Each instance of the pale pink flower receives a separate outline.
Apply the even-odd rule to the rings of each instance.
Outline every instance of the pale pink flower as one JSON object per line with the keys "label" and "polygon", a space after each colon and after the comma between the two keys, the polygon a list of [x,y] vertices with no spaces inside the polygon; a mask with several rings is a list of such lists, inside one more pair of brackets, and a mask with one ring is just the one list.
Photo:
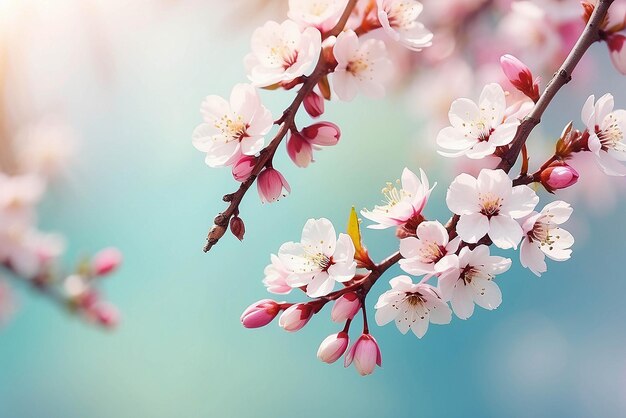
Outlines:
{"label": "pale pink flower", "polygon": [[341,130],[337,125],[331,122],[324,121],[315,123],[302,129],[301,133],[304,138],[313,145],[322,146],[333,146],[337,144],[341,135]]}
{"label": "pale pink flower", "polygon": [[429,323],[440,324],[448,324],[451,320],[451,310],[441,298],[434,287],[425,283],[414,284],[409,276],[398,276],[390,281],[391,289],[382,294],[375,305],[376,313],[375,318],[378,325],[382,326],[394,320],[398,329],[402,334],[406,334],[410,328],[419,339],[423,337],[427,331]]}
{"label": "pale pink flower", "polygon": [[401,268],[406,272],[415,276],[424,275],[432,275],[436,273],[440,273],[458,264],[458,260],[455,254],[459,244],[459,239],[449,241],[449,233],[439,221],[427,221],[419,224],[416,230],[416,237],[411,237],[405,238],[400,241],[400,253],[404,258],[399,263]]}
{"label": "pale pink flower", "polygon": [[249,178],[253,170],[257,160],[254,156],[250,156],[244,155],[233,165],[232,169],[232,173],[233,177],[236,181],[243,182]]}
{"label": "pale pink flower", "polygon": [[107,302],[99,301],[86,311],[87,316],[92,319],[96,321],[101,325],[107,328],[112,328],[118,325],[120,321],[120,314],[118,309],[113,305]]}
{"label": "pale pink flower", "polygon": [[0,227],[6,228],[12,225],[19,225],[23,227],[27,226],[35,221],[35,205],[40,201],[46,186],[40,177],[31,174],[11,176],[0,173]]}
{"label": "pale pink flower", "polygon": [[443,150],[438,152],[443,156],[456,157],[464,155],[470,158],[479,159],[494,153],[498,146],[508,145],[514,137],[520,122],[516,117],[506,118],[506,101],[505,92],[499,84],[491,83],[484,87],[477,103],[465,98],[456,99],[450,107],[449,120],[451,125],[441,130],[437,136],[437,144]]}
{"label": "pale pink flower", "polygon": [[626,166],[620,163],[626,161],[626,110],[621,109],[613,111],[614,103],[613,97],[609,92],[600,98],[594,104],[595,98],[592,94],[584,104],[581,114],[582,121],[586,126],[589,131],[590,136],[588,142],[589,149],[593,152],[600,167],[606,174],[614,176],[622,176],[626,175]]}
{"label": "pale pink flower", "polygon": [[289,242],[282,245],[279,250],[278,256],[285,267],[291,273],[287,279],[287,283],[293,287],[307,286],[307,295],[311,297],[325,296],[333,290],[336,282],[343,283],[353,279],[356,269],[356,263],[354,259],[355,249],[351,238],[346,234],[341,233],[338,238],[331,222],[327,218],[309,219],[304,226],[300,242]]}
{"label": "pale pink flower", "polygon": [[511,260],[497,256],[490,256],[489,247],[480,244],[473,251],[466,247],[462,248],[459,254],[459,267],[447,271],[439,277],[439,287],[443,300],[450,301],[453,311],[461,319],[466,319],[472,316],[475,303],[487,310],[495,309],[501,304],[502,296],[499,288],[493,280],[497,274],[505,273],[511,267]]}
{"label": "pale pink flower", "polygon": [[263,203],[272,203],[280,199],[278,198],[288,196],[291,191],[290,187],[287,181],[281,173],[272,167],[268,167],[260,173],[257,179],[257,189],[262,202]]}
{"label": "pale pink flower", "polygon": [[15,301],[13,293],[9,285],[6,280],[0,277],[0,325],[6,324],[9,320],[15,311]]}
{"label": "pale pink flower", "polygon": [[356,293],[352,292],[348,292],[340,297],[336,300],[331,311],[331,320],[334,322],[344,322],[352,319],[358,312],[361,307],[361,303]]}
{"label": "pale pink flower", "polygon": [[391,227],[404,225],[410,220],[420,216],[427,202],[431,192],[435,185],[430,189],[428,178],[424,172],[420,168],[421,180],[411,171],[407,168],[404,168],[401,179],[401,188],[399,189],[391,183],[387,183],[386,187],[382,189],[385,200],[383,205],[377,206],[372,210],[362,210],[361,214],[366,218],[378,224],[368,226],[368,228],[377,229],[383,229]]}
{"label": "pale pink flower", "polygon": [[121,252],[116,248],[107,248],[102,250],[95,254],[91,262],[93,274],[96,276],[103,276],[109,274],[114,271],[119,267],[122,262],[123,256]]}
{"label": "pale pink flower", "polygon": [[513,86],[530,98],[537,101],[539,97],[539,89],[538,80],[534,78],[529,68],[517,58],[514,55],[506,54],[500,58],[501,67],[506,76]]}
{"label": "pale pink flower", "polygon": [[288,155],[295,165],[302,168],[306,168],[313,160],[313,147],[311,143],[298,132],[292,131],[287,140],[286,146]]}
{"label": "pale pink flower", "polygon": [[564,261],[570,258],[572,252],[570,248],[574,242],[573,236],[567,231],[558,226],[568,220],[572,212],[572,208],[568,203],[561,201],[555,201],[545,206],[540,213],[533,212],[522,224],[525,235],[520,247],[520,261],[523,266],[530,269],[535,275],[539,276],[548,269],[544,257],[546,256],[555,261]]}
{"label": "pale pink flower", "polygon": [[423,9],[422,4],[415,0],[377,0],[378,14],[378,18],[385,32],[394,40],[414,51],[419,51],[424,48],[432,45],[433,34],[419,22],[417,20]]}
{"label": "pale pink flower", "polygon": [[354,362],[355,367],[361,376],[372,374],[377,364],[380,368],[382,364],[382,359],[379,347],[374,337],[368,333],[363,333],[349,350],[345,357],[344,364],[345,367],[349,367]]}
{"label": "pale pink flower", "polygon": [[324,104],[324,98],[318,94],[313,91],[306,95],[304,100],[303,105],[306,111],[311,117],[316,118],[322,115],[324,112],[325,105]]}
{"label": "pale pink flower", "polygon": [[52,234],[45,234],[33,229],[10,228],[0,231],[0,264],[4,263],[10,265],[13,270],[20,276],[27,279],[34,279],[38,274],[64,251],[65,246],[63,241],[59,236]]}
{"label": "pale pink flower", "polygon": [[316,356],[322,361],[329,364],[338,360],[345,352],[349,344],[349,338],[347,333],[342,331],[338,333],[329,335],[320,345]]}
{"label": "pale pink flower", "polygon": [[530,214],[537,204],[539,199],[535,192],[529,187],[525,185],[512,187],[512,181],[503,170],[482,169],[477,179],[467,174],[460,174],[449,187],[446,198],[447,205],[453,213],[461,216],[455,229],[462,240],[469,243],[476,243],[487,234],[494,244],[502,249],[516,248],[522,236],[522,229],[516,220]]}
{"label": "pale pink flower", "polygon": [[295,22],[301,25],[302,29],[310,26],[314,27],[323,32],[330,30],[336,25],[347,3],[347,0],[289,0],[289,8],[288,17]]}
{"label": "pale pink flower", "polygon": [[290,274],[277,255],[271,254],[271,263],[265,267],[264,272],[265,277],[263,281],[264,284],[267,288],[268,292],[276,294],[287,294],[291,292],[292,288],[287,282],[287,279]]}
{"label": "pale pink flower", "polygon": [[208,96],[201,105],[201,110],[204,120],[195,130],[193,134],[193,144],[198,150],[206,153],[205,163],[211,167],[219,167],[233,164],[244,155],[254,155],[263,149],[265,142],[264,137],[270,130],[273,124],[272,116],[268,109],[263,106],[255,88],[248,84],[237,84],[233,89],[229,101],[215,95]]}
{"label": "pale pink flower", "polygon": [[610,36],[607,40],[610,56],[612,62],[614,66],[621,74],[626,75],[626,36],[619,34],[615,34]]}
{"label": "pale pink flower", "polygon": [[285,310],[279,319],[279,326],[289,332],[294,332],[300,330],[306,325],[313,315],[313,311],[309,304],[294,304]]}
{"label": "pale pink flower", "polygon": [[240,320],[243,326],[247,328],[256,328],[265,326],[274,320],[280,311],[280,305],[275,301],[268,299],[264,299],[251,305],[243,312]]}
{"label": "pale pink flower", "polygon": [[353,30],[343,31],[338,37],[333,49],[333,53],[338,64],[331,76],[333,89],[339,99],[345,101],[352,101],[359,91],[370,98],[382,98],[385,94],[385,84],[389,81],[393,69],[391,61],[387,57],[386,48],[383,40],[371,39],[361,42]]}
{"label": "pale pink flower", "polygon": [[288,82],[306,73],[319,58],[321,47],[321,35],[319,30],[313,27],[308,27],[302,31],[297,23],[290,20],[279,23],[270,20],[254,31],[251,41],[252,52],[245,57],[245,63],[249,78],[255,86],[264,87],[283,82]]}

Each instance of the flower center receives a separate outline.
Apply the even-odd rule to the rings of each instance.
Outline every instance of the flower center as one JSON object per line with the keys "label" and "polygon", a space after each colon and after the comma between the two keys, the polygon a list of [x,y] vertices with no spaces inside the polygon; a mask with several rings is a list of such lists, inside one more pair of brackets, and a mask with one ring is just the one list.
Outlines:
{"label": "flower center", "polygon": [[346,70],[355,76],[357,76],[361,73],[365,71],[369,68],[369,64],[368,61],[367,61],[362,58],[358,58],[354,60],[349,62],[347,66]]}
{"label": "flower center", "polygon": [[246,131],[249,126],[248,124],[244,123],[242,117],[239,115],[224,115],[220,119],[216,121],[215,126],[222,134],[226,138],[226,142],[236,141],[240,141],[249,135],[247,135]]}
{"label": "flower center", "polygon": [[486,193],[479,193],[479,204],[481,208],[480,213],[488,217],[496,216],[498,215],[503,203],[503,199],[500,197],[490,192]]}
{"label": "flower center", "polygon": [[298,51],[291,48],[290,45],[285,42],[281,43],[281,44],[272,46],[269,50],[269,55],[268,59],[273,66],[279,66],[286,70],[292,66],[297,60],[298,56]]}
{"label": "flower center", "polygon": [[399,189],[390,182],[389,181],[381,191],[384,197],[383,201],[384,205],[380,208],[387,212],[393,207],[399,203],[406,198],[412,195],[401,188]]}
{"label": "flower center", "polygon": [[475,266],[468,265],[461,271],[460,278],[464,283],[465,285],[469,285],[473,283],[473,281],[475,285],[477,279],[490,280],[494,277],[493,276],[485,272],[481,269]]}
{"label": "flower center", "polygon": [[332,264],[332,262],[331,258],[322,253],[318,253],[314,254],[311,254],[307,256],[307,258],[323,271],[328,269]]}
{"label": "flower center", "polygon": [[624,134],[620,128],[616,117],[612,113],[607,116],[609,120],[606,126],[602,130],[596,125],[596,133],[601,143],[603,151],[604,150],[612,149],[616,151],[625,152],[626,150],[626,145],[622,141],[624,138]]}
{"label": "flower center", "polygon": [[428,242],[420,248],[418,252],[419,256],[421,262],[426,263],[435,263],[443,257],[445,253],[445,247],[439,245],[435,242]]}
{"label": "flower center", "polygon": [[390,26],[402,29],[408,29],[414,26],[415,14],[413,9],[417,6],[415,0],[401,0],[399,1],[395,1],[392,5],[385,8],[386,10]]}
{"label": "flower center", "polygon": [[418,293],[411,293],[406,295],[405,301],[410,305],[414,307],[422,304],[423,300],[420,294]]}

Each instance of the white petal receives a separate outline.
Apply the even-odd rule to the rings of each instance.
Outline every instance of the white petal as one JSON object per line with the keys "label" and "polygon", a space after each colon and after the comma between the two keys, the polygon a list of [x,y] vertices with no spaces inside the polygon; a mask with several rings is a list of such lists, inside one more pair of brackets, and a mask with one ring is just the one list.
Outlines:
{"label": "white petal", "polygon": [[446,197],[446,202],[449,208],[453,213],[461,215],[474,213],[480,210],[479,205],[477,185],[477,180],[473,177],[464,173],[456,177],[448,189]]}
{"label": "white petal", "polygon": [[464,242],[475,243],[488,233],[490,226],[488,218],[480,213],[472,213],[474,214],[462,215],[461,216],[456,228],[458,234]]}
{"label": "white petal", "polygon": [[307,286],[307,295],[311,297],[317,297],[324,296],[330,293],[334,289],[335,282],[327,273],[322,271],[316,275],[313,279]]}
{"label": "white petal", "polygon": [[538,245],[534,242],[532,243],[525,239],[524,239],[520,247],[520,262],[522,266],[527,268],[531,270],[535,275],[539,276],[547,270],[547,266],[545,262],[545,257],[544,253],[540,250]]}
{"label": "white petal", "polygon": [[489,236],[495,245],[502,249],[517,248],[517,245],[521,239],[523,234],[521,226],[514,220],[507,216],[499,215],[491,218],[489,221]]}
{"label": "white petal", "polygon": [[485,309],[492,310],[497,308],[502,303],[502,295],[500,290],[496,283],[491,280],[480,280],[476,283],[472,283],[474,292],[474,302]]}

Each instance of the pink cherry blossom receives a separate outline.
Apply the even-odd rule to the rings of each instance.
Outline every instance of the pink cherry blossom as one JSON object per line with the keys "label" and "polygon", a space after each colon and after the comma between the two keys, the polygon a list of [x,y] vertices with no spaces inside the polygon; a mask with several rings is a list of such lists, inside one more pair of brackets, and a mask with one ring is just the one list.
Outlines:
{"label": "pink cherry blossom", "polygon": [[600,98],[595,103],[595,98],[592,94],[584,104],[581,114],[582,121],[586,126],[589,131],[590,136],[588,142],[589,149],[593,152],[600,167],[606,174],[614,176],[626,176],[626,166],[620,163],[626,161],[626,110],[621,109],[613,111],[614,101],[612,94],[607,93]]}
{"label": "pink cherry blossom", "polygon": [[378,14],[378,18],[385,32],[394,40],[400,43],[411,50],[418,51],[432,45],[433,34],[420,23],[417,20],[423,9],[422,4],[415,0],[377,0]]}
{"label": "pink cherry blossom", "polygon": [[259,175],[257,179],[257,189],[262,202],[263,203],[272,203],[280,199],[278,198],[288,196],[291,191],[290,187],[287,181],[281,173],[272,167],[270,167],[263,170]]}
{"label": "pink cherry blossom", "polygon": [[289,242],[282,245],[279,250],[278,256],[285,267],[291,273],[287,279],[287,283],[293,287],[307,286],[307,295],[311,297],[318,297],[326,295],[333,290],[336,282],[343,283],[353,279],[356,269],[356,263],[354,259],[355,249],[351,238],[346,234],[341,233],[338,238],[331,222],[327,218],[309,219],[304,226],[300,242]]}
{"label": "pink cherry blossom", "polygon": [[343,356],[349,344],[349,338],[347,332],[338,332],[340,333],[330,335],[321,343],[316,356],[322,361],[326,363],[333,363]]}
{"label": "pink cherry blossom", "polygon": [[309,26],[314,27],[323,32],[330,30],[336,25],[347,3],[347,0],[289,0],[289,8],[288,17],[299,24],[304,28]]}
{"label": "pink cherry blossom", "polygon": [[607,41],[608,46],[611,60],[614,66],[621,74],[626,75],[626,36],[620,34],[610,35]]}
{"label": "pink cherry blossom", "polygon": [[358,312],[361,307],[361,303],[357,295],[353,292],[348,292],[338,298],[335,302],[331,311],[331,320],[334,322],[344,322],[352,319]]}
{"label": "pink cherry blossom", "polygon": [[572,252],[570,248],[574,242],[573,236],[567,231],[558,226],[568,220],[573,210],[568,203],[561,201],[555,201],[545,206],[540,213],[534,212],[523,221],[524,238],[520,248],[520,261],[523,266],[529,268],[535,275],[539,276],[548,269],[545,260],[546,256],[555,261],[564,261],[570,258]]}
{"label": "pink cherry blossom", "polygon": [[382,359],[379,347],[374,337],[368,333],[363,333],[349,350],[345,357],[344,366],[348,367],[353,363],[359,374],[363,376],[372,374],[377,364],[380,368],[382,364]]}
{"label": "pink cherry blossom", "polygon": [[310,305],[306,304],[294,304],[285,310],[279,319],[279,326],[283,328],[285,331],[292,332],[298,331],[306,325],[313,315],[313,311]]}
{"label": "pink cherry blossom", "polygon": [[465,98],[455,100],[450,107],[449,116],[450,126],[441,130],[437,136],[437,144],[443,150],[439,153],[444,156],[455,157],[465,155],[470,158],[479,159],[494,153],[497,147],[509,144],[514,137],[520,122],[518,118],[514,117],[506,118],[506,103],[505,92],[499,84],[491,83],[484,87],[477,103]]}
{"label": "pink cherry blossom", "polygon": [[522,236],[522,229],[516,220],[530,214],[537,204],[539,199],[535,192],[529,187],[525,185],[512,187],[512,181],[503,170],[482,169],[477,179],[465,173],[458,175],[448,189],[446,200],[448,206],[452,212],[460,216],[456,229],[459,236],[463,241],[470,243],[477,243],[483,236],[488,235],[495,245],[503,249],[516,248]]}
{"label": "pink cherry blossom", "polygon": [[359,91],[370,98],[382,98],[385,94],[385,85],[389,80],[393,69],[391,61],[387,57],[385,44],[382,40],[371,39],[361,42],[354,31],[348,30],[338,36],[333,49],[333,53],[337,62],[337,66],[331,76],[333,89],[339,99],[345,101],[352,101]]}
{"label": "pink cherry blossom", "polygon": [[109,274],[114,271],[119,267],[122,262],[123,257],[121,252],[116,248],[107,248],[102,250],[95,254],[92,260],[92,270],[94,275],[99,276],[103,276]]}
{"label": "pink cherry blossom", "polygon": [[341,136],[341,130],[337,125],[331,122],[324,121],[315,123],[302,129],[301,133],[304,138],[313,145],[322,146],[333,146],[337,144]]}
{"label": "pink cherry blossom", "polygon": [[318,94],[313,91],[306,95],[304,100],[303,105],[306,111],[311,117],[316,118],[322,115],[324,112],[325,105],[324,104],[324,98]]}
{"label": "pink cherry blossom", "polygon": [[253,170],[256,163],[256,157],[244,155],[233,165],[232,169],[232,173],[233,177],[236,181],[243,182],[249,178]]}
{"label": "pink cherry blossom", "polygon": [[265,277],[263,282],[269,292],[276,294],[287,294],[291,292],[292,288],[287,282],[287,279],[290,274],[277,255],[271,254],[271,264],[265,267],[264,272]]}
{"label": "pink cherry blossom", "polygon": [[318,60],[321,48],[321,35],[319,30],[313,27],[308,27],[302,31],[297,23],[291,20],[287,20],[279,24],[273,21],[269,21],[254,31],[251,41],[252,52],[245,57],[245,63],[249,78],[255,86],[264,87],[283,82],[289,82],[310,70],[314,63]]}
{"label": "pink cherry blossom", "polygon": [[424,275],[432,275],[436,273],[440,273],[458,264],[458,260],[455,254],[459,244],[459,239],[449,241],[449,237],[448,232],[440,222],[436,221],[427,221],[419,224],[416,231],[416,237],[410,237],[402,239],[400,243],[400,252],[404,258],[399,263],[401,268],[406,272],[415,276]]}
{"label": "pink cherry blossom", "polygon": [[566,163],[562,162],[558,162],[552,164],[542,171],[540,175],[541,183],[550,191],[563,189],[571,186],[578,181],[579,175],[575,169]]}
{"label": "pink cherry blossom", "polygon": [[264,299],[251,305],[242,313],[241,320],[242,325],[247,328],[256,328],[265,326],[271,322],[277,315],[280,311],[280,307],[279,304],[272,300],[268,299]]}
{"label": "pink cherry blossom", "polygon": [[304,168],[308,166],[313,160],[313,147],[309,141],[305,138],[304,138],[300,132],[291,132],[290,136],[288,137],[286,145],[288,154],[290,158],[296,166]]}
{"label": "pink cherry blossom", "polygon": [[265,144],[264,137],[270,130],[273,124],[272,116],[268,109],[263,106],[256,90],[250,84],[237,84],[233,89],[229,101],[214,95],[208,96],[201,105],[201,110],[204,120],[195,130],[193,134],[193,144],[198,150],[206,153],[205,163],[211,167],[220,167],[233,164],[240,159],[242,155],[254,155],[263,149]]}
{"label": "pink cherry blossom", "polygon": [[410,328],[419,339],[423,337],[427,331],[429,323],[440,324],[448,324],[451,320],[451,310],[441,298],[434,287],[425,283],[414,284],[409,276],[398,276],[390,281],[391,289],[382,294],[375,305],[376,313],[375,319],[378,325],[382,326],[394,320],[398,329],[402,334],[406,334]]}
{"label": "pink cherry blossom", "polygon": [[505,273],[511,267],[511,260],[497,256],[490,256],[489,247],[480,244],[473,251],[466,247],[462,248],[459,254],[459,266],[444,273],[439,277],[439,287],[443,300],[450,301],[454,313],[461,319],[466,319],[472,316],[475,303],[487,310],[495,309],[501,304],[502,296],[499,288],[493,280],[497,274]]}
{"label": "pink cherry blossom", "polygon": [[404,168],[401,179],[401,188],[399,189],[391,183],[387,183],[386,187],[381,190],[385,198],[384,205],[377,206],[372,210],[362,210],[361,214],[366,218],[378,224],[368,226],[368,228],[377,229],[383,229],[391,227],[404,225],[410,220],[420,216],[427,202],[431,192],[435,185],[430,189],[428,178],[424,172],[420,168],[421,180],[411,171],[407,168]]}

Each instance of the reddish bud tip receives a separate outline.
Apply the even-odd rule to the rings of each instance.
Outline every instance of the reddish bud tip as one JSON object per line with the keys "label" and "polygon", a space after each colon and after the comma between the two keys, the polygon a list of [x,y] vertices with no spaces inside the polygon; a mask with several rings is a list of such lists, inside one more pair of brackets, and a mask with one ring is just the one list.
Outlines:
{"label": "reddish bud tip", "polygon": [[337,322],[343,322],[352,319],[358,312],[361,306],[360,302],[356,293],[352,292],[348,292],[340,297],[336,300],[331,311],[331,317],[332,321]]}
{"label": "reddish bud tip", "polygon": [[256,163],[256,158],[252,156],[243,156],[234,164],[232,170],[232,174],[235,180],[240,182],[244,182],[251,174]]}
{"label": "reddish bud tip", "polygon": [[329,122],[320,122],[304,128],[301,132],[302,136],[313,145],[326,146],[332,146],[337,144],[340,138],[341,133],[339,127],[333,123]]}
{"label": "reddish bud tip", "polygon": [[305,326],[313,315],[313,309],[307,304],[294,304],[283,312],[279,319],[279,326],[289,332],[294,332],[299,330]]}
{"label": "reddish bud tip", "polygon": [[231,218],[230,223],[230,229],[233,235],[235,236],[241,241],[243,240],[245,233],[245,226],[243,221],[240,217],[236,216],[235,216]]}
{"label": "reddish bud tip", "polygon": [[305,98],[303,102],[305,110],[311,117],[315,118],[321,116],[324,112],[324,100],[321,96],[316,93],[312,91]]}
{"label": "reddish bud tip", "polygon": [[265,326],[271,322],[277,315],[280,311],[280,305],[275,301],[268,299],[263,299],[249,306],[243,313],[240,320],[243,326],[247,328],[257,328]]}

